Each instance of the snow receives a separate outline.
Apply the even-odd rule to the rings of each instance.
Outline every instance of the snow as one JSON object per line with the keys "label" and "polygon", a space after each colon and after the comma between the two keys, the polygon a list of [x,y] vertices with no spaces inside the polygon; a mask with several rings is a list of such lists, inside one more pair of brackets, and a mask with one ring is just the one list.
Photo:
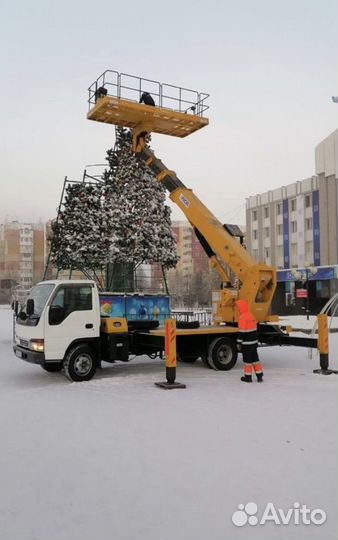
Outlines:
{"label": "snow", "polygon": [[[12,312],[8,309],[0,309],[0,424],[1,434],[0,475],[1,481],[0,522],[1,540],[221,540],[245,539],[333,540],[337,537],[336,522],[337,494],[337,376],[314,375],[311,370],[318,365],[318,356],[309,361],[306,349],[288,348],[264,348],[260,353],[265,369],[265,383],[248,385],[240,382],[241,360],[231,372],[218,372],[205,368],[200,361],[192,365],[179,365],[177,380],[187,384],[187,390],[164,391],[154,386],[153,382],[165,379],[162,362],[144,357],[125,364],[106,365],[89,383],[71,383],[61,374],[50,374],[15,357],[12,352]],[[324,525],[297,525],[279,526],[271,523],[237,528],[230,519],[241,503],[256,502],[261,509],[270,501],[286,510],[296,502],[325,510],[328,519]],[[337,367],[338,334],[330,334],[331,367]]]}
{"label": "snow", "polygon": [[[310,315],[308,321],[306,315],[299,315],[295,316],[279,316],[279,325],[291,325],[294,330],[303,329],[308,331],[313,329],[314,325],[316,324],[317,318],[316,316]],[[338,330],[338,317],[328,317],[328,327],[332,330]]]}

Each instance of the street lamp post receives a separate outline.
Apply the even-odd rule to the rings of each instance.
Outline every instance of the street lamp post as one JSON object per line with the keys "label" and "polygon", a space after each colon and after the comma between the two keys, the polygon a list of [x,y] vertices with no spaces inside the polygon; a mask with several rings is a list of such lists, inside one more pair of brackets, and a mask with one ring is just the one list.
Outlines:
{"label": "street lamp post", "polygon": [[306,300],[306,312],[307,320],[309,320],[310,307],[309,296],[309,268],[307,267],[305,268],[306,274],[306,289],[307,293]]}
{"label": "street lamp post", "polygon": [[306,312],[307,320],[309,320],[310,308],[309,289],[309,278],[317,273],[317,268],[308,264],[305,265],[306,279],[306,289],[307,293],[306,300]]}
{"label": "street lamp post", "polygon": [[[305,272],[305,276],[304,275],[303,271],[301,270],[296,269],[292,271],[292,274],[297,281],[305,281],[306,295],[305,302],[305,306],[301,309],[305,309],[307,320],[309,320],[310,308],[309,288],[309,284],[310,276],[315,275],[317,272],[317,268],[307,263],[304,268]],[[303,278],[304,276],[305,280],[301,278]]]}

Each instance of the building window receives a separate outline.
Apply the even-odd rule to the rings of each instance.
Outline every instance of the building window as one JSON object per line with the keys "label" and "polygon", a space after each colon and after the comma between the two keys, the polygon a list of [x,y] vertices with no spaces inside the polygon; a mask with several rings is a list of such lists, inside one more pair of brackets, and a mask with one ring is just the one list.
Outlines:
{"label": "building window", "polygon": [[270,251],[269,249],[265,249],[265,259],[269,259],[270,257]]}
{"label": "building window", "polygon": [[283,234],[283,227],[280,223],[278,226],[277,224],[277,235],[280,236]]}
{"label": "building window", "polygon": [[270,232],[269,227],[265,227],[264,230],[264,234],[265,238],[269,238],[270,236]]}
{"label": "building window", "polygon": [[281,245],[277,246],[277,257],[278,259],[282,259],[283,257],[283,247],[284,246]]}
{"label": "building window", "polygon": [[276,213],[277,215],[281,215],[282,213],[282,205],[281,203],[277,203],[276,208]]}
{"label": "building window", "polygon": [[256,261],[258,261],[259,255],[259,254],[258,250],[254,250],[253,249],[252,254]]}
{"label": "building window", "polygon": [[307,208],[311,207],[311,195],[306,195],[305,198],[305,207]]}
{"label": "building window", "polygon": [[312,230],[313,226],[313,222],[312,218],[306,218],[306,230]]}
{"label": "building window", "polygon": [[296,199],[291,199],[290,204],[291,202],[291,210],[292,212],[296,211],[297,207],[296,203]]}
{"label": "building window", "polygon": [[306,241],[305,244],[305,257],[306,261],[313,261],[313,242],[311,241]]}
{"label": "building window", "polygon": [[258,232],[255,228],[255,230],[253,230],[253,239],[256,240],[258,236]]}
{"label": "building window", "polygon": [[257,210],[253,210],[252,213],[252,219],[253,221],[257,221]]}
{"label": "building window", "polygon": [[296,243],[292,243],[291,246],[291,254],[292,266],[297,265],[298,249],[298,244]]}
{"label": "building window", "polygon": [[269,218],[269,207],[264,207],[264,218]]}
{"label": "building window", "polygon": [[296,233],[297,231],[297,222],[295,221],[291,221],[291,231],[292,233]]}

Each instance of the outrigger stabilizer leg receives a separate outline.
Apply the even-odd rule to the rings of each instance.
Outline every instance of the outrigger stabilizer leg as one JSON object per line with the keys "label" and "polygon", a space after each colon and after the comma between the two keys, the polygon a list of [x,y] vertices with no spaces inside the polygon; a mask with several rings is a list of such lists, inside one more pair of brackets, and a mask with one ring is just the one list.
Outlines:
{"label": "outrigger stabilizer leg", "polygon": [[167,382],[156,382],[155,385],[163,389],[185,389],[187,385],[180,383],[176,382],[176,365],[177,361],[176,352],[176,321],[173,319],[167,319],[165,327],[165,341],[166,363],[166,374]]}
{"label": "outrigger stabilizer leg", "polygon": [[318,374],[327,375],[334,374],[338,374],[338,370],[333,370],[329,368],[329,346],[328,333],[327,314],[321,314],[317,316],[318,320],[318,348],[320,356],[320,368],[313,370],[313,373]]}

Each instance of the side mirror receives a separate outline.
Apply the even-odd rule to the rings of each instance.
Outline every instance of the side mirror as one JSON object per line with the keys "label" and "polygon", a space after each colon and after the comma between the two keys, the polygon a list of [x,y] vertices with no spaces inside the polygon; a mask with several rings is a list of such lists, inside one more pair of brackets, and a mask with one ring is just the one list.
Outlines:
{"label": "side mirror", "polygon": [[28,299],[26,305],[26,312],[28,316],[30,316],[34,314],[34,299]]}
{"label": "side mirror", "polygon": [[17,315],[19,310],[19,303],[17,299],[14,303],[13,307],[15,315]]}

